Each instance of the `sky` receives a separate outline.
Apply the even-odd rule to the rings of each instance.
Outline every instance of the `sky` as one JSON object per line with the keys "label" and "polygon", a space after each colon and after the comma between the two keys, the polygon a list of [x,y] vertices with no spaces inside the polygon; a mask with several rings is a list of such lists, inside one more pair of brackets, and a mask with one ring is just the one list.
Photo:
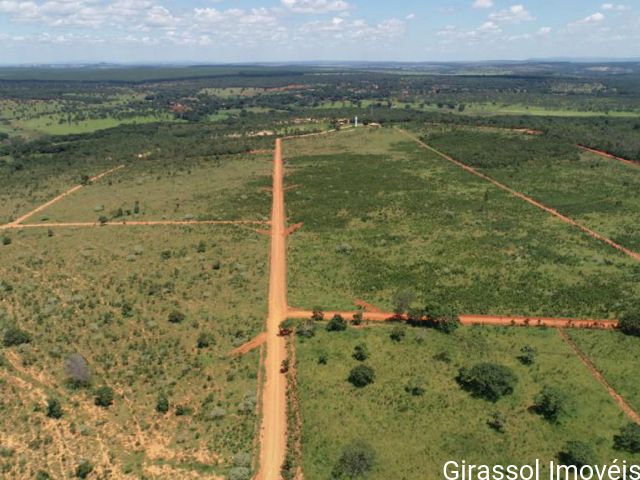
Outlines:
{"label": "sky", "polygon": [[589,0],[260,0],[0,0],[0,64],[97,62],[140,63],[196,62],[201,63],[313,61],[442,61],[521,60],[533,58],[564,57],[580,58],[591,57],[640,58],[640,0],[627,0],[624,4]]}

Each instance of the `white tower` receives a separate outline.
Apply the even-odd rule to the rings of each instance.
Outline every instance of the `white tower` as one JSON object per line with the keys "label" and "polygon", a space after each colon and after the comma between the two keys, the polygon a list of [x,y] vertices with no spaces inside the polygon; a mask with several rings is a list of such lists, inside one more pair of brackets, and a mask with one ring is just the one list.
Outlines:
{"label": "white tower", "polygon": [[355,119],[355,126],[357,129],[358,125],[358,116],[356,116]]}

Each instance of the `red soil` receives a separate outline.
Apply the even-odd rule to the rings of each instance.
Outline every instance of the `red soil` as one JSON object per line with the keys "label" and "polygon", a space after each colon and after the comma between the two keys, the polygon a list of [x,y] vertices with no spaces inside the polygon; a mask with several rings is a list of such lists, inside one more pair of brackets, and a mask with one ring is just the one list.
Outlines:
{"label": "red soil", "polygon": [[240,356],[249,352],[259,347],[266,342],[266,333],[263,332],[255,337],[250,341],[233,350],[230,354],[230,356]]}

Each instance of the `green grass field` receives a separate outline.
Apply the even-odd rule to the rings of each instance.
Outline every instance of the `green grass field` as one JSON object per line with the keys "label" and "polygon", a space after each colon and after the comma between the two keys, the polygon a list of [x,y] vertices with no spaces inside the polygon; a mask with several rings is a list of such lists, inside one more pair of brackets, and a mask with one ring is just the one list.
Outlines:
{"label": "green grass field", "polygon": [[284,142],[284,153],[288,168],[287,184],[299,186],[288,192],[286,199],[290,224],[304,221],[304,227],[289,239],[289,303],[296,307],[353,308],[354,299],[363,299],[384,309],[393,309],[395,292],[408,292],[418,306],[433,302],[455,306],[463,313],[477,313],[608,318],[616,316],[623,307],[633,303],[638,291],[636,262],[539,210],[515,198],[423,149],[392,129],[364,130]]}
{"label": "green grass field", "polygon": [[[297,340],[297,362],[298,394],[302,419],[302,463],[305,479],[328,479],[345,445],[358,440],[366,441],[376,452],[377,462],[368,479],[402,478],[408,480],[440,477],[443,464],[450,460],[490,464],[527,464],[539,459],[544,463],[554,459],[567,440],[580,440],[591,444],[597,452],[599,462],[611,462],[614,458],[637,461],[640,457],[614,451],[612,437],[628,421],[615,403],[554,330],[466,327],[449,336],[431,330],[409,329],[403,342],[390,340],[391,325],[336,333],[321,331],[311,340]],[[511,367],[519,379],[513,394],[494,403],[474,397],[460,389],[455,380],[460,367],[471,366],[484,360]],[[546,384],[560,387],[570,399],[570,413],[556,425],[529,411],[535,397]],[[350,356],[358,343],[366,343],[371,357],[365,362],[375,370],[376,378],[373,384],[359,390],[347,382],[348,371],[359,363]],[[525,345],[536,348],[536,363],[525,367],[516,359]],[[506,418],[506,433],[497,433],[486,424],[494,412],[499,412]],[[419,385],[426,390],[423,396],[412,396],[404,390],[407,385]],[[450,357],[450,364],[433,358],[444,352]],[[317,361],[322,354],[327,358],[326,366]]]}
{"label": "green grass field", "polygon": [[518,191],[525,193],[622,245],[633,250],[640,250],[640,199],[634,194],[640,187],[640,168],[588,153],[583,153],[571,145],[572,153],[556,149],[556,143],[546,135],[527,137],[495,132],[479,131],[473,132],[467,129],[455,129],[443,134],[437,133],[430,144],[460,160],[475,167],[480,167],[484,172]]}
{"label": "green grass field", "polygon": [[[176,162],[157,151],[139,152],[144,157],[130,160],[125,168],[86,187],[30,219],[28,223],[55,222],[93,222],[104,216],[115,221],[122,220],[250,220],[267,221],[269,217],[269,192],[264,189],[270,185],[271,158],[268,154],[252,155],[236,155]],[[139,206],[139,213],[135,213],[136,201]]]}

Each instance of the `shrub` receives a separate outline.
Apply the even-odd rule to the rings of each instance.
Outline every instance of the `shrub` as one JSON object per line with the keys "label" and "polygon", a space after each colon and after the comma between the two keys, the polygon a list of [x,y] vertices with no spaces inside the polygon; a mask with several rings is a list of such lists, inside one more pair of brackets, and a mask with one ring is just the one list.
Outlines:
{"label": "shrub", "polygon": [[534,348],[530,346],[524,346],[521,350],[521,354],[517,357],[520,362],[524,365],[531,365],[535,363],[535,356],[536,352]]}
{"label": "shrub", "polygon": [[323,353],[319,355],[318,360],[318,364],[322,365],[326,365],[328,362],[328,355],[325,353]]}
{"label": "shrub", "polygon": [[87,460],[82,460],[77,466],[75,472],[75,477],[83,479],[88,477],[91,472],[92,472],[94,468],[92,464]]}
{"label": "shrub", "polygon": [[185,316],[182,312],[176,311],[174,311],[170,313],[168,317],[168,321],[171,323],[177,324],[181,323],[185,320]]}
{"label": "shrub", "polygon": [[10,245],[12,242],[12,241],[11,237],[7,236],[3,236],[2,239],[2,244],[6,246]]}
{"label": "shrub", "polygon": [[402,341],[406,335],[406,330],[404,327],[400,326],[395,326],[392,330],[390,334],[390,337],[393,341],[398,342]]}
{"label": "shrub", "polygon": [[473,395],[484,398],[490,401],[495,402],[504,396],[512,393],[517,383],[517,378],[513,371],[509,368],[504,366],[490,363],[480,363],[471,368],[462,368],[459,373],[457,380],[464,390],[470,391]]}
{"label": "shrub", "polygon": [[614,436],[614,449],[625,451],[631,453],[640,453],[640,425],[633,423],[629,423],[629,424],[621,428],[620,433]]}
{"label": "shrub", "polygon": [[593,465],[597,464],[596,454],[590,445],[580,441],[569,441],[565,446],[565,447],[558,455],[560,462],[565,465],[572,465],[578,467],[578,468],[587,465]]}
{"label": "shrub", "polygon": [[324,313],[322,308],[317,306],[313,308],[312,313],[311,319],[315,321],[320,321],[324,320]]}
{"label": "shrub", "polygon": [[194,410],[190,407],[186,405],[178,405],[177,407],[176,405],[175,415],[178,416],[187,416],[192,414]]}
{"label": "shrub", "polygon": [[627,335],[636,336],[640,336],[640,313],[634,313],[632,314],[627,314],[621,317],[619,325],[620,330]]}
{"label": "shrub", "polygon": [[347,327],[347,323],[344,318],[340,314],[336,314],[329,322],[326,327],[327,331],[332,332],[344,331]]}
{"label": "shrub", "polygon": [[405,392],[410,394],[413,396],[423,396],[426,391],[421,380],[417,379],[412,379],[405,387]]}
{"label": "shrub", "polygon": [[60,401],[54,398],[48,398],[47,403],[46,416],[53,419],[59,419],[63,416],[63,412]]}
{"label": "shrub", "polygon": [[5,331],[3,339],[3,343],[5,347],[17,346],[19,345],[26,344],[31,342],[31,338],[30,334],[26,332],[15,326],[11,326]]}
{"label": "shrub", "polygon": [[113,404],[114,396],[113,390],[107,386],[102,386],[96,390],[95,395],[95,399],[94,401],[95,405],[107,408]]}
{"label": "shrub", "polygon": [[427,325],[437,330],[447,334],[450,334],[459,328],[460,324],[459,316],[453,308],[445,307],[435,304],[430,304],[424,307],[424,316],[427,322]]}
{"label": "shrub", "polygon": [[71,384],[76,387],[86,386],[90,384],[91,380],[91,373],[89,365],[82,355],[75,353],[72,354],[65,360],[64,367],[65,372],[69,378]]}
{"label": "shrub", "polygon": [[349,375],[348,380],[351,384],[358,388],[363,388],[370,384],[374,382],[375,378],[375,374],[374,370],[370,367],[366,365],[358,365],[351,370]]}
{"label": "shrub", "polygon": [[353,358],[359,361],[363,361],[367,360],[369,356],[369,352],[367,347],[365,343],[361,343],[354,348]]}
{"label": "shrub", "polygon": [[169,409],[169,400],[166,394],[162,392],[158,395],[156,403],[156,411],[163,414],[167,413]]}
{"label": "shrub", "polygon": [[106,225],[104,224],[108,223],[109,219],[107,216],[103,215],[98,218],[98,222],[102,225]]}
{"label": "shrub", "polygon": [[249,468],[242,466],[238,466],[240,467],[235,467],[230,470],[228,478],[230,480],[250,480],[251,476],[251,472]]}
{"label": "shrub", "polygon": [[315,336],[315,321],[311,319],[304,321],[299,324],[296,329],[296,334],[301,337],[306,338],[311,338]]}
{"label": "shrub", "polygon": [[210,346],[215,344],[215,340],[213,334],[205,332],[201,332],[198,337],[197,342],[197,347],[198,349],[202,349],[210,347]]}
{"label": "shrub", "polygon": [[333,470],[333,476],[336,478],[356,478],[366,475],[374,467],[376,460],[376,454],[372,447],[364,442],[358,441],[350,444],[345,447],[336,465]]}
{"label": "shrub", "polygon": [[560,418],[566,415],[569,409],[568,405],[569,401],[565,393],[554,387],[545,386],[535,399],[535,403],[533,410],[549,421],[556,422],[560,420]]}
{"label": "shrub", "polygon": [[494,412],[491,416],[487,422],[488,426],[497,432],[502,433],[506,432],[506,425],[507,421],[505,416],[500,412]]}
{"label": "shrub", "polygon": [[52,477],[45,471],[41,470],[39,470],[36,474],[34,478],[36,479],[34,480],[51,480]]}
{"label": "shrub", "polygon": [[353,318],[351,322],[353,326],[359,326],[363,324],[363,321],[364,317],[362,312],[358,312],[354,314],[353,313]]}

